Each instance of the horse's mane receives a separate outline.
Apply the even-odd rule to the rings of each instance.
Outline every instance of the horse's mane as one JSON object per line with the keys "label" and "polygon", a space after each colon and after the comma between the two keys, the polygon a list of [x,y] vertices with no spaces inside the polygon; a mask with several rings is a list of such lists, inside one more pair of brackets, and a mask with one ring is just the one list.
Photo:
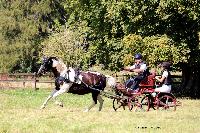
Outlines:
{"label": "horse's mane", "polygon": [[67,67],[63,61],[62,59],[59,59],[55,57],[50,57],[53,59],[57,61],[58,61],[58,63],[56,67],[57,71],[61,73],[63,71],[67,68]]}

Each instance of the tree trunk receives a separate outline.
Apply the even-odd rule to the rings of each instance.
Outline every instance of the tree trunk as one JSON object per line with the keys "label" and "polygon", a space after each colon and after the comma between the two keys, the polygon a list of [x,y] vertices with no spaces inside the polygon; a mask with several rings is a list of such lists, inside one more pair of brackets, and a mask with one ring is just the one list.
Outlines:
{"label": "tree trunk", "polygon": [[185,96],[193,98],[200,98],[200,63],[196,63],[192,65],[187,64],[183,64],[182,67],[182,82],[181,86],[180,91],[183,96]]}

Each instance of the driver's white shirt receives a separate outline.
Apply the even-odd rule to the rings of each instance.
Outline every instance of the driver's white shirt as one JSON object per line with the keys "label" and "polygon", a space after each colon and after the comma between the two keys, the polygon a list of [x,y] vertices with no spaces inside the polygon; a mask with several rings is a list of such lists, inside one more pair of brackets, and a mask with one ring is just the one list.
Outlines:
{"label": "driver's white shirt", "polygon": [[[147,65],[145,63],[141,63],[140,68],[141,69],[145,71],[147,69]],[[135,68],[137,64],[134,64],[134,65],[129,68],[131,69],[135,69]]]}

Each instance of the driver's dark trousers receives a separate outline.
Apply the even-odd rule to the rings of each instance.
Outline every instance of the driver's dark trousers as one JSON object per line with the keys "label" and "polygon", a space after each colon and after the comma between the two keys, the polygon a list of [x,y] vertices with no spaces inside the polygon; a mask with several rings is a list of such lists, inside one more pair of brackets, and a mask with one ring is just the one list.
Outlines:
{"label": "driver's dark trousers", "polygon": [[125,84],[126,87],[132,89],[130,90],[135,90],[139,88],[140,81],[141,82],[144,78],[145,76],[142,74],[138,75],[136,77],[128,79]]}

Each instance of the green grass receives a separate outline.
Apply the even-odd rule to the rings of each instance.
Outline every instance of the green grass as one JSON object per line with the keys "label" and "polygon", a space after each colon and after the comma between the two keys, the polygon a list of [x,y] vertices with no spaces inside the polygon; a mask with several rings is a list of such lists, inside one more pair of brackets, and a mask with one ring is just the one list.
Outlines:
{"label": "green grass", "polygon": [[39,109],[43,102],[49,94],[51,90],[45,90],[45,89],[36,91],[28,89],[19,89],[15,90],[0,90],[0,132],[7,133],[37,133],[76,133],[83,132],[99,133],[103,133],[140,132],[154,132],[179,133],[183,132],[196,133],[200,132],[200,100],[179,99],[183,104],[183,106],[179,106],[175,112],[169,111],[159,111],[151,110],[148,112],[131,112],[127,109],[116,112],[112,109],[112,100],[105,97],[103,97],[105,101],[104,106],[102,112],[98,112],[98,106],[95,106],[91,111],[87,113],[83,112],[84,108],[91,103],[91,96],[90,94],[82,96],[74,95],[66,93],[58,98],[64,102],[64,107],[59,107],[54,104],[53,101],[50,101],[46,108],[42,110]]}

